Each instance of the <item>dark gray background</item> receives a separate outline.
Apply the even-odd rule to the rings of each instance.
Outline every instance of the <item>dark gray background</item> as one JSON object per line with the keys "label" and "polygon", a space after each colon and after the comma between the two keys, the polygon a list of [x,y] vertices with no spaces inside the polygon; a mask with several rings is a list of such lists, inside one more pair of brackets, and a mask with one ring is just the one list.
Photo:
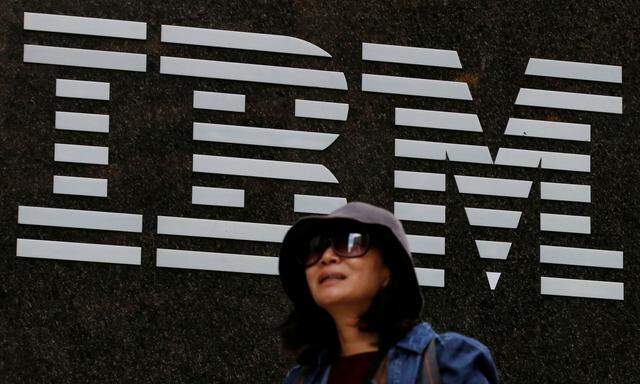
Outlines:
{"label": "dark gray background", "polygon": [[[409,233],[447,236],[447,256],[416,255],[416,265],[446,269],[446,289],[422,288],[426,303],[423,315],[438,331],[455,330],[479,339],[492,349],[504,383],[635,382],[640,375],[637,238],[638,220],[638,70],[639,7],[635,1],[516,1],[272,2],[10,1],[0,1],[0,122],[0,196],[0,382],[280,382],[293,361],[280,355],[278,338],[273,330],[290,308],[276,276],[155,268],[156,247],[276,255],[276,244],[158,236],[155,229],[158,214],[291,224],[300,215],[293,213],[293,193],[322,194],[367,201],[391,209],[395,200],[447,205],[447,225],[405,223]],[[393,158],[393,139],[397,137],[490,145],[493,156],[501,146],[592,154],[592,174],[398,159]],[[215,59],[344,71],[349,85],[348,92],[159,75],[159,55]],[[289,35],[308,40],[333,54],[330,59],[164,44],[160,42],[160,24],[170,24]],[[341,133],[339,140],[323,152],[192,142],[192,121],[214,122]],[[192,153],[217,154],[324,163],[341,182],[333,185],[191,173]],[[450,176],[445,194],[393,189],[393,169],[529,179],[535,182],[528,200],[459,196]],[[16,237],[143,246],[141,267],[15,258]],[[17,205],[34,205],[144,214],[142,235],[17,225]],[[147,73],[137,73],[21,63],[24,43],[148,53]],[[22,31],[24,11],[144,21],[148,23],[148,40],[138,41]],[[469,102],[361,93],[360,75],[365,72],[469,82],[474,101]],[[624,96],[623,116],[513,106],[519,87],[540,88]],[[362,42],[417,46],[457,50],[463,65],[462,71],[360,61]],[[523,76],[529,57],[623,65],[623,85]],[[485,132],[479,135],[393,127],[393,110],[395,106],[478,113]],[[571,143],[502,135],[509,116],[592,123],[592,143]],[[624,250],[624,270],[538,264],[539,243]],[[540,296],[540,275],[625,282],[625,301],[616,301]],[[464,214],[464,205],[524,210],[518,231],[470,228]],[[55,109],[111,114],[111,132],[107,135],[53,130]],[[53,142],[110,146],[110,166],[83,166],[53,162]],[[52,195],[53,174],[109,178],[109,199]],[[56,77],[111,82],[112,98],[108,103],[55,98]],[[247,114],[195,111],[191,107],[193,89],[247,93]],[[246,189],[246,209],[200,207],[189,204],[192,184]],[[349,102],[349,122],[324,122],[293,118],[294,98]],[[592,236],[539,233],[539,211],[592,216]],[[555,203],[538,199],[540,180],[591,184],[593,204]],[[478,238],[514,241],[508,261],[481,260],[472,241]],[[496,291],[489,290],[484,271],[503,272]]]}

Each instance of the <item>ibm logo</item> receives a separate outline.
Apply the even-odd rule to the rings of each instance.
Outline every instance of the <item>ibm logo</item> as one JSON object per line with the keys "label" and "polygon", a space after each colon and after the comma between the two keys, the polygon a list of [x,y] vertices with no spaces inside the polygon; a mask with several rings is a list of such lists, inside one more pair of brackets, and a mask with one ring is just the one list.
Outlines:
{"label": "ibm logo", "polygon": [[[535,193],[542,199],[591,205],[591,185],[560,182],[566,174],[591,172],[590,154],[501,147],[493,157],[488,146],[451,141],[395,139],[395,156],[445,165],[445,162],[475,164],[489,173],[497,167],[516,167],[522,174],[517,180],[473,174],[456,174],[452,177],[459,194],[498,197],[515,206]],[[213,82],[220,80],[348,91],[347,80],[343,72],[296,67],[160,56],[160,76],[186,76]],[[275,53],[331,59],[331,54],[310,42],[287,36],[168,25],[162,25],[160,42],[166,43]],[[340,134],[288,129],[193,121],[193,141],[323,151],[341,139]],[[341,181],[324,164],[193,153],[191,170],[199,173],[335,184]],[[165,216],[158,212],[155,235],[197,237],[280,243],[290,224],[220,220],[215,218]],[[143,232],[143,215],[133,213],[70,209],[44,206],[18,206],[18,224],[139,233]],[[109,71],[147,72],[147,54],[24,44],[24,64],[37,71],[36,64],[103,69]],[[141,247],[104,244],[17,238],[17,256],[22,257],[141,265]],[[156,266],[277,275],[277,259],[272,256],[157,248]],[[106,19],[34,13],[24,13],[24,30],[147,40],[147,23]],[[429,99],[451,99],[474,103],[468,82],[457,79],[442,80],[361,73],[361,92],[411,96]],[[513,104],[530,108],[562,109],[590,113],[622,114],[622,98],[616,96],[521,87]],[[391,104],[383,113],[395,115],[395,133],[408,126],[428,132],[464,132],[482,141],[483,129],[478,115],[451,110],[413,109]],[[362,60],[454,69],[464,68],[456,51],[369,43],[362,43]],[[591,125],[554,119],[538,120],[510,116],[503,134],[546,140],[551,148],[557,142],[591,142]],[[530,58],[523,75],[622,84],[621,66]],[[539,243],[539,262],[575,266],[623,269],[623,251],[562,246]],[[556,276],[540,276],[540,294],[624,300],[623,282],[570,279]],[[498,209],[489,203],[464,205],[468,226],[518,230],[523,209]],[[110,115],[55,110],[55,130],[83,131],[88,135],[109,135]],[[245,209],[245,190],[217,185],[192,185],[191,204]],[[109,104],[111,83],[85,79],[55,78],[55,97],[100,100]],[[58,142],[54,146],[54,161],[109,167],[109,147]],[[294,99],[295,118],[348,122],[349,104],[332,100]],[[448,174],[396,168],[392,182],[395,189],[445,193]],[[53,193],[101,198],[108,197],[108,179],[53,174]],[[193,89],[193,108],[241,114],[248,109],[246,95]],[[591,235],[591,217],[542,210],[539,214],[539,231]],[[392,211],[401,220],[447,225],[446,206],[396,200]],[[294,212],[326,214],[348,201],[342,196],[293,194]],[[479,235],[474,240],[479,258],[507,261],[512,243],[499,238],[487,239]],[[414,254],[446,255],[446,238],[417,232],[408,234]],[[445,287],[445,269],[415,268],[422,286]],[[540,168],[557,172],[557,179],[533,183],[531,174]],[[490,290],[497,289],[500,271],[485,271]]]}

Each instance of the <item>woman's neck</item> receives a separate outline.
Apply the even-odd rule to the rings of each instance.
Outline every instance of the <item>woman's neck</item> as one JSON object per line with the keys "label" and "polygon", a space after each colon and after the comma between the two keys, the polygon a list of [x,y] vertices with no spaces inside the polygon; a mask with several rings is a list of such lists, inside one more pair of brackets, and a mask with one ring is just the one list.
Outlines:
{"label": "woman's neck", "polygon": [[341,349],[341,356],[347,356],[366,352],[377,351],[378,335],[375,333],[363,332],[356,326],[358,318],[354,316],[340,316],[334,318]]}

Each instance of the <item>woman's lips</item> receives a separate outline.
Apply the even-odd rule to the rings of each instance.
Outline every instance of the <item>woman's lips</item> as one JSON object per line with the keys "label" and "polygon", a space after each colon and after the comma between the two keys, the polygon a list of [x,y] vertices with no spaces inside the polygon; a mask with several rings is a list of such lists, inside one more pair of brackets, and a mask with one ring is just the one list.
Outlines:
{"label": "woman's lips", "polygon": [[342,281],[341,279],[337,279],[331,278],[333,279],[328,279],[323,281],[321,284],[321,285],[325,286],[329,286],[337,284]]}
{"label": "woman's lips", "polygon": [[339,275],[331,275],[325,278],[324,276],[320,281],[320,284],[323,285],[327,284],[328,285],[332,285],[337,283],[347,278],[345,277],[347,276]]}

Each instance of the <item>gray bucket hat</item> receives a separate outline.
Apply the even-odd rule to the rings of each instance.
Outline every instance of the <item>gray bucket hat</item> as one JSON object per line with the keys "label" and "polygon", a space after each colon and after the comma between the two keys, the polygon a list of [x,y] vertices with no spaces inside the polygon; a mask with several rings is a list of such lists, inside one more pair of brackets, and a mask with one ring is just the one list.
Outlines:
{"label": "gray bucket hat", "polygon": [[294,304],[304,305],[313,301],[308,288],[304,271],[304,266],[297,262],[296,255],[300,252],[307,252],[309,239],[321,229],[340,221],[352,221],[370,227],[376,228],[383,237],[385,248],[384,257],[391,270],[394,283],[401,292],[400,297],[406,301],[406,308],[410,314],[419,317],[423,305],[423,301],[416,275],[407,237],[399,220],[390,212],[382,208],[362,202],[352,202],[335,210],[327,215],[313,215],[304,217],[298,220],[287,232],[282,243],[279,255],[279,274],[284,290]]}

